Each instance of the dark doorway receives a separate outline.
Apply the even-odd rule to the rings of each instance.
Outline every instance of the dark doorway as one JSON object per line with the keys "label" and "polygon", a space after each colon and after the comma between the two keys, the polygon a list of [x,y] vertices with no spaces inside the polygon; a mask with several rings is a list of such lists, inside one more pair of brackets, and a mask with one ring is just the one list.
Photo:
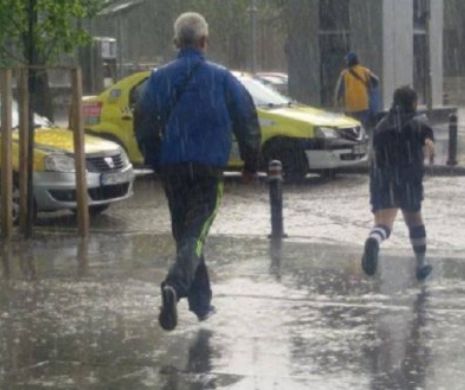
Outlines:
{"label": "dark doorway", "polygon": [[429,0],[414,0],[413,6],[414,6],[413,14],[414,34],[413,50],[414,58],[413,77],[414,87],[418,94],[420,103],[427,104],[429,81],[429,62],[428,25],[430,6]]}
{"label": "dark doorway", "polygon": [[426,40],[427,37],[426,34],[414,34],[414,69],[413,67],[414,75],[413,74],[414,89],[417,91],[420,104],[421,103],[426,104],[427,93],[428,87],[428,63],[427,54],[428,46]]}

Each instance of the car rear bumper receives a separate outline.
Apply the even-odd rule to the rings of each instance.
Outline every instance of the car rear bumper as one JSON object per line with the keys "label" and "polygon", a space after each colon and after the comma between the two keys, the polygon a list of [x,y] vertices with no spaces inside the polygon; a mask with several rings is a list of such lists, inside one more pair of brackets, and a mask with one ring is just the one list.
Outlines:
{"label": "car rear bumper", "polygon": [[[47,172],[34,172],[34,197],[37,205],[38,211],[51,211],[63,209],[73,209],[77,207],[76,194],[75,173]],[[122,174],[117,176],[102,176],[105,174],[99,173],[87,172],[88,197],[87,198],[89,206],[106,205],[129,198],[133,193],[133,185],[135,174],[131,165],[123,170],[114,173]]]}

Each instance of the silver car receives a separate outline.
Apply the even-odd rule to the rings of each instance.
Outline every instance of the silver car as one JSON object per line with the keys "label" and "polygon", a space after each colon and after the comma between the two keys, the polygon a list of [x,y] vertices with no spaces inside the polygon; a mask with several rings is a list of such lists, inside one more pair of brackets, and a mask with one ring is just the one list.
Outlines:
{"label": "silver car", "polygon": [[[76,182],[73,152],[73,134],[71,130],[56,126],[47,119],[35,114],[35,130],[33,188],[35,207],[35,212],[42,211],[53,211],[65,209],[76,210],[77,206],[76,197]],[[89,212],[93,215],[98,214],[107,209],[111,203],[117,202],[128,198],[133,194],[134,170],[123,148],[114,142],[91,136],[85,135],[84,147],[85,151]],[[18,113],[17,104],[13,103],[13,167],[14,171],[13,214],[14,223],[18,221],[19,213],[19,198],[18,177],[19,155]]]}

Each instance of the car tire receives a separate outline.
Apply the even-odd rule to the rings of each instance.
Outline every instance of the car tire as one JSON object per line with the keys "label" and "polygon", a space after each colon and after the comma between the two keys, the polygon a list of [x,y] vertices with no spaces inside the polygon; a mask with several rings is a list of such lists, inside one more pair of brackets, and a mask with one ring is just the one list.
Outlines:
{"label": "car tire", "polygon": [[[13,225],[15,226],[19,225],[20,219],[20,193],[18,181],[16,174],[15,173],[13,180],[12,206],[12,214],[13,212],[12,219]],[[33,217],[33,221],[35,221],[37,216],[37,206],[34,201]],[[1,200],[1,196],[0,194],[0,198]]]}
{"label": "car tire", "polygon": [[321,177],[327,180],[331,180],[335,179],[336,175],[337,174],[336,169],[325,169],[319,172]]}
{"label": "car tire", "polygon": [[308,161],[306,157],[305,152],[301,146],[296,142],[292,140],[282,139],[269,141],[263,149],[263,167],[266,172],[268,168],[269,162],[273,160],[278,160],[282,162],[283,175],[284,181],[288,183],[298,183],[303,182],[309,170]]}
{"label": "car tire", "polygon": [[13,182],[13,188],[12,201],[13,205],[12,207],[13,217],[12,215],[14,225],[19,225],[20,211],[20,195],[19,186],[16,181],[15,179]]}

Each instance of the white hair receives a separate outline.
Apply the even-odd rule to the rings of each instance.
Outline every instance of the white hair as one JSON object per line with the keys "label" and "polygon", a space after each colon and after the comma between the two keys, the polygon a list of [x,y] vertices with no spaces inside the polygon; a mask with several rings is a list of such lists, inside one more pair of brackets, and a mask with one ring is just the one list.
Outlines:
{"label": "white hair", "polygon": [[175,41],[178,46],[191,46],[196,44],[200,39],[204,37],[208,37],[208,25],[205,19],[201,14],[193,12],[187,12],[180,15],[176,20],[174,24],[174,37]]}

